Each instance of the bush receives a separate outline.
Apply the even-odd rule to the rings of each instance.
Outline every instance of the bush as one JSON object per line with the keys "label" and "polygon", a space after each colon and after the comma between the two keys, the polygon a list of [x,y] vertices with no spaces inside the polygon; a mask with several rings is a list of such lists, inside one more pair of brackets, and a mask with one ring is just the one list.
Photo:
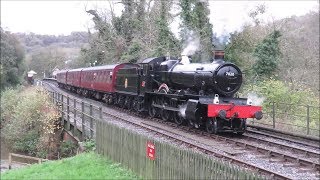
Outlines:
{"label": "bush", "polygon": [[95,141],[91,139],[87,140],[84,142],[85,153],[86,152],[88,152],[95,151],[96,147]]}
{"label": "bush", "polygon": [[291,83],[287,83],[277,80],[271,78],[269,79],[265,80],[255,83],[257,84],[251,84],[245,86],[241,94],[245,97],[248,93],[255,94],[259,97],[264,98],[265,100],[262,106],[268,109],[272,108],[270,107],[272,102],[289,104],[298,105],[305,105],[318,106],[319,104],[319,99],[311,90],[298,85],[293,86]]}
{"label": "bush", "polygon": [[25,152],[29,154],[30,155],[36,155],[37,146],[39,139],[39,134],[35,131],[31,131],[16,141],[14,142],[13,147],[16,150],[20,152]]}
{"label": "bush", "polygon": [[71,141],[63,141],[60,145],[60,147],[61,157],[65,158],[66,157],[70,157],[76,154],[77,145],[75,144]]}
{"label": "bush", "polygon": [[276,115],[276,119],[280,120],[280,122],[287,122],[287,123],[302,127],[306,127],[307,106],[309,106],[310,127],[315,130],[319,129],[319,98],[311,90],[304,87],[300,85],[295,84],[295,85],[270,78],[271,79],[264,80],[257,83],[256,84],[246,85],[242,91],[241,96],[246,97],[244,96],[255,94],[255,98],[257,98],[252,101],[258,101],[264,99],[262,104],[264,112],[268,114],[273,111],[273,101]]}
{"label": "bush", "polygon": [[54,123],[59,120],[59,114],[53,103],[51,103],[50,97],[44,89],[35,87],[30,87],[30,88],[14,90],[10,89],[3,92],[1,96],[2,100],[1,111],[2,115],[1,124],[2,129],[1,134],[9,145],[11,145],[14,151],[22,151],[32,155],[40,154],[36,152],[47,152],[50,142],[50,140],[56,130],[61,128]]}

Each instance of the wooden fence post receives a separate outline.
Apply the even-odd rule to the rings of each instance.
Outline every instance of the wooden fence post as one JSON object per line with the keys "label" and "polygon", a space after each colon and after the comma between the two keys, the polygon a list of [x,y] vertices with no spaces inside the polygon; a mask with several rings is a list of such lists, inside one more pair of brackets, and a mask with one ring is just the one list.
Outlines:
{"label": "wooden fence post", "polygon": [[307,105],[307,135],[309,135],[310,131],[310,107],[311,106]]}
{"label": "wooden fence post", "polygon": [[77,129],[76,120],[77,109],[76,106],[76,100],[74,97],[74,107],[73,105],[74,114],[73,129],[73,135],[76,136],[76,134],[75,134]]}
{"label": "wooden fence post", "polygon": [[273,125],[274,130],[275,128],[275,102],[273,102],[272,105],[272,111]]}
{"label": "wooden fence post", "polygon": [[65,115],[64,110],[64,96],[65,95],[61,94],[61,105],[62,111],[61,109],[62,115],[62,121],[61,124],[63,128],[64,126],[64,113]]}
{"label": "wooden fence post", "polygon": [[102,122],[102,113],[103,115],[102,111],[102,107],[99,107],[99,117]]}
{"label": "wooden fence post", "polygon": [[9,157],[8,160],[9,158],[8,162],[9,160],[8,165],[9,167],[7,168],[11,169],[12,161],[12,157],[11,153],[9,153]]}
{"label": "wooden fence post", "polygon": [[68,95],[67,98],[67,126],[66,128],[69,132],[70,128],[70,99]]}
{"label": "wooden fence post", "polygon": [[92,118],[93,114],[93,107],[91,103],[90,104],[90,137],[92,140],[93,136],[93,116]]}
{"label": "wooden fence post", "polygon": [[85,111],[84,107],[84,103],[85,102],[81,101],[82,113],[81,111],[82,115],[82,135],[81,139],[83,139],[80,141],[84,141],[85,137],[85,121],[84,117],[85,119],[84,111]]}

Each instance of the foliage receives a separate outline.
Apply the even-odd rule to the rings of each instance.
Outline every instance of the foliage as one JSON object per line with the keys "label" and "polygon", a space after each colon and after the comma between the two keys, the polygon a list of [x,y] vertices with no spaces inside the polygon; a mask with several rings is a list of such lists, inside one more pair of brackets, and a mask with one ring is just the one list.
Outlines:
{"label": "foliage", "polygon": [[21,88],[14,89],[10,88],[7,88],[6,90],[1,93],[1,127],[5,125],[5,121],[7,120],[7,121],[13,118],[14,110],[15,106],[19,103],[19,98],[17,98],[17,93],[19,93],[21,92]]}
{"label": "foliage", "polygon": [[[246,83],[255,82],[257,73],[253,70],[257,59],[254,55],[254,51],[257,46],[262,43],[264,37],[266,37],[272,33],[277,28],[281,33],[281,37],[277,38],[279,42],[278,46],[282,56],[278,56],[277,71],[272,73],[280,80],[292,83],[292,86],[299,88],[300,85],[312,89],[313,92],[318,92],[319,90],[319,67],[319,12],[312,12],[303,16],[293,16],[289,18],[278,20],[268,24],[262,24],[257,16],[253,17],[253,21],[259,20],[259,23],[254,26],[246,24],[240,32],[235,32],[230,34],[230,41],[225,50],[225,56],[227,60],[237,64],[245,74],[246,79]],[[257,14],[255,12],[260,13],[259,9],[253,11],[253,15]]]}
{"label": "foliage", "polygon": [[21,90],[8,90],[3,93],[1,97],[3,101],[1,103],[1,112],[3,115],[1,121],[1,135],[15,151],[22,151],[32,155],[36,154],[40,151],[50,151],[50,145],[52,137],[57,129],[60,129],[59,125],[54,123],[59,119],[59,114],[55,106],[51,102],[49,95],[47,92],[40,88],[31,87]]}
{"label": "foliage", "polygon": [[175,54],[175,52],[179,51],[179,43],[174,36],[174,34],[170,31],[168,22],[169,16],[168,9],[169,11],[170,4],[169,2],[165,0],[161,0],[160,2],[159,0],[160,6],[160,15],[156,22],[156,28],[158,29],[157,40],[157,48],[155,54],[154,52],[154,56],[161,56],[169,54]]}
{"label": "foliage", "polygon": [[62,48],[80,48],[85,44],[88,42],[88,33],[86,32],[71,32],[71,34],[69,35],[57,35],[59,36],[51,35],[43,35],[32,33],[15,33],[16,36],[26,48],[27,53],[31,53],[35,50],[41,47],[58,46]]}
{"label": "foliage", "polygon": [[33,70],[38,73],[38,74],[33,77],[38,78],[43,77],[43,72],[48,77],[50,77],[54,68],[63,69],[73,67],[84,66],[78,62],[77,59],[80,53],[80,49],[88,44],[88,38],[89,34],[86,32],[71,32],[71,35],[57,35],[59,36],[52,35],[42,35],[31,33],[13,33],[19,40],[26,51],[25,61],[28,71]]}
{"label": "foliage", "polygon": [[25,54],[24,50],[17,38],[14,35],[7,31],[4,31],[1,27],[0,29],[1,43],[0,47],[1,51],[0,78],[0,89],[1,91],[5,89],[7,87],[13,87],[21,83],[23,78],[22,79],[25,69],[24,58]]}
{"label": "foliage", "polygon": [[36,155],[37,149],[37,145],[39,141],[39,136],[38,132],[34,131],[35,130],[31,130],[24,136],[23,136],[19,139],[13,144],[13,149],[20,152],[26,152],[30,155],[32,156]]}
{"label": "foliage", "polygon": [[256,95],[254,101],[264,99],[263,104],[263,111],[267,114],[272,112],[274,106],[276,114],[276,118],[284,122],[293,123],[302,127],[306,127],[307,107],[309,105],[310,127],[315,129],[319,129],[319,120],[320,116],[319,107],[319,96],[315,94],[309,89],[305,87],[300,86],[299,88],[291,83],[288,83],[270,78],[259,82],[254,84],[247,85],[243,90],[241,96],[244,97],[250,93]]}
{"label": "foliage", "polygon": [[275,30],[265,38],[262,42],[257,45],[254,51],[254,56],[258,58],[253,68],[257,75],[261,77],[271,77],[273,74],[277,69],[280,57],[279,39],[278,39],[281,35],[280,31],[276,30]]}
{"label": "foliage", "polygon": [[63,69],[67,60],[67,54],[62,48],[51,46],[43,48],[40,48],[32,53],[30,55],[30,59],[28,62],[28,67],[38,73],[41,78],[43,72],[45,73],[46,77],[50,77],[48,76],[51,75],[53,69],[56,68]]}
{"label": "foliage", "polygon": [[[92,20],[95,24],[95,28],[96,32],[92,33],[90,31],[89,47],[82,48],[81,55],[78,60],[80,65],[81,64],[88,66],[92,65],[96,61],[95,65],[108,64],[123,62],[139,62],[145,58],[153,56],[164,56],[166,55],[175,56],[179,55],[180,47],[179,42],[170,30],[169,27],[169,23],[173,18],[170,12],[171,5],[173,4],[173,0],[167,1],[154,1],[154,6],[150,5],[151,1],[141,0],[137,1],[133,0],[122,0],[121,2],[124,7],[122,14],[118,17],[114,15],[113,8],[108,14],[94,10],[89,10],[86,12],[93,16]],[[109,2],[111,6],[113,2]]]}
{"label": "foliage", "polygon": [[310,105],[317,106],[319,102],[319,100],[316,96],[311,90],[301,86],[300,88],[294,87],[293,87],[291,83],[286,83],[282,81],[273,79],[274,78],[271,78],[258,82],[254,84],[247,85],[244,89],[243,92],[256,92],[261,96],[265,97],[265,101],[264,103],[265,107],[270,107],[268,103],[275,102],[284,102],[288,104]]}
{"label": "foliage", "polygon": [[195,62],[203,62],[211,60],[213,47],[213,38],[212,25],[209,21],[209,17],[210,11],[208,7],[208,2],[199,0],[180,0],[179,4],[181,8],[182,32],[181,30],[182,41],[185,45],[192,32],[198,35],[200,39],[201,44],[199,49],[200,53],[198,53],[200,57],[198,59],[194,59]]}
{"label": "foliage", "polygon": [[63,141],[60,145],[61,158],[62,157],[70,157],[76,154],[77,145],[73,142],[69,140],[67,141]]}
{"label": "foliage", "polygon": [[281,29],[282,36],[280,38],[280,47],[282,55],[281,61],[278,66],[279,70],[279,78],[281,79],[297,85],[302,84],[307,87],[312,89],[314,93],[315,92],[319,92],[320,88],[319,63],[320,56],[319,51],[319,42],[320,38],[319,27],[320,29],[319,20],[319,12],[314,12],[298,17],[294,16],[286,19],[280,20],[277,24]]}
{"label": "foliage", "polygon": [[90,140],[86,140],[84,143],[84,147],[86,152],[88,152],[95,151],[96,147],[96,144],[94,140],[92,139],[88,139]]}
{"label": "foliage", "polygon": [[100,155],[92,153],[83,153],[76,156],[62,160],[45,162],[41,164],[35,164],[21,169],[11,170],[1,174],[1,179],[5,180],[8,179],[89,179],[139,179],[133,172],[125,169],[119,165],[121,164],[116,164]]}

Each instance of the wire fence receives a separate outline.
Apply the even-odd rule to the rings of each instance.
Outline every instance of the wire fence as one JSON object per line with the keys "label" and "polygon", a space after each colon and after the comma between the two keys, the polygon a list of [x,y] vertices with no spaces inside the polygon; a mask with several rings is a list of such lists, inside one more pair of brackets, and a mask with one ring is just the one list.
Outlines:
{"label": "wire fence", "polygon": [[320,136],[320,107],[307,105],[301,105],[281,103],[272,102],[267,105],[266,110],[263,110],[264,114],[264,118],[258,121],[256,120],[248,119],[249,124],[252,124],[264,127],[280,130],[286,132],[294,132],[297,134],[318,137]]}

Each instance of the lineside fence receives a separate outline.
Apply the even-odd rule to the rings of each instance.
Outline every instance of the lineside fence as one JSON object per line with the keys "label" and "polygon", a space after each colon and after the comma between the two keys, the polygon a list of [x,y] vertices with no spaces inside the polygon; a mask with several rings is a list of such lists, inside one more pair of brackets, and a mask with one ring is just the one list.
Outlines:
{"label": "lineside fence", "polygon": [[86,139],[95,139],[96,120],[102,119],[102,107],[97,106],[72,97],[63,95],[64,94],[54,92],[50,92],[51,94],[52,100],[58,107],[59,105],[59,110],[61,114],[62,119],[61,124],[64,128],[64,129],[75,137],[80,141],[84,141]]}
{"label": "lineside fence", "polygon": [[265,127],[286,132],[309,136],[313,137],[318,138],[320,137],[320,107],[313,106],[307,105],[302,105],[281,103],[271,102],[267,106],[263,111],[265,117],[259,121],[255,120],[248,119],[249,123],[247,124],[258,126]]}
{"label": "lineside fence", "polygon": [[52,101],[57,104],[62,115],[62,121],[64,128],[82,141],[86,139],[95,139],[96,143],[96,151],[101,154],[121,164],[131,170],[144,179],[265,179],[259,175],[248,171],[234,165],[196,152],[189,149],[182,149],[161,140],[156,140],[151,137],[147,137],[131,130],[108,122],[108,117],[103,116],[102,108],[62,94],[54,92],[50,92],[52,97]]}
{"label": "lineside fence", "polygon": [[182,149],[162,141],[157,141],[151,138],[148,138],[142,135],[124,128],[111,124],[106,121],[97,121],[97,129],[96,148],[98,153],[108,157],[114,161],[118,162],[130,169],[145,179],[263,179],[263,177],[250,173],[235,166],[229,163],[214,159],[187,149]]}

